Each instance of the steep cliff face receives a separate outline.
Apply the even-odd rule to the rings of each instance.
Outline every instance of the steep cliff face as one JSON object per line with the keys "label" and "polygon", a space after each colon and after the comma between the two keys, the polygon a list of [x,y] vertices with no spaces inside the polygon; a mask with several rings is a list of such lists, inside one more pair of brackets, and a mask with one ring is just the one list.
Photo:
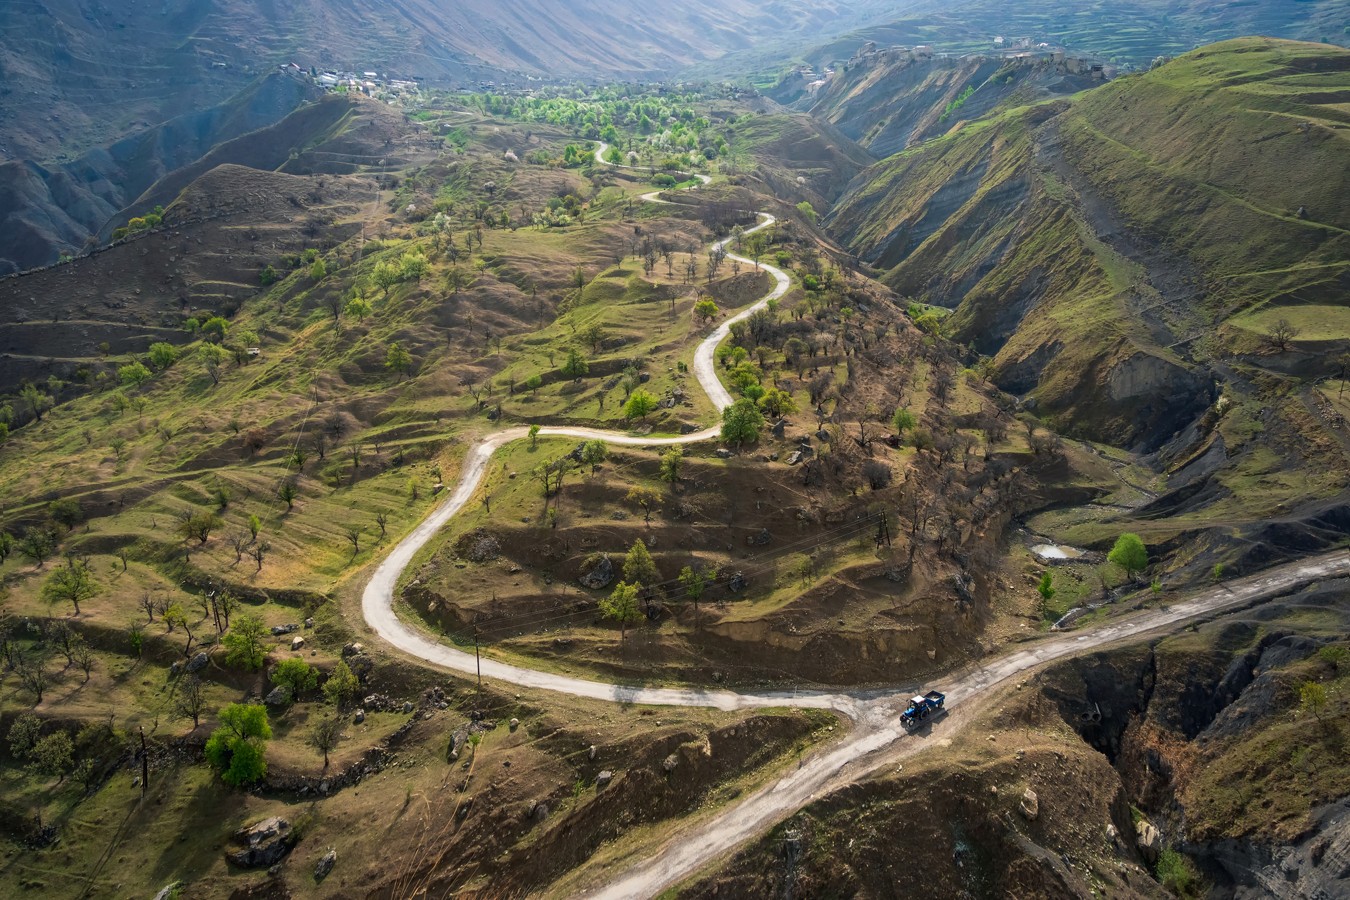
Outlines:
{"label": "steep cliff face", "polygon": [[1350,89],[1350,52],[1328,47],[1251,39],[1204,48],[1146,75],[1131,76],[1070,99],[1002,109],[880,162],[856,178],[826,222],[835,235],[901,294],[953,309],[948,332],[994,359],[994,378],[1003,389],[1033,397],[1039,408],[1076,434],[1153,450],[1214,400],[1214,332],[1225,323],[1263,307],[1340,302],[1350,249],[1344,205],[1326,201],[1348,191],[1342,101]]}

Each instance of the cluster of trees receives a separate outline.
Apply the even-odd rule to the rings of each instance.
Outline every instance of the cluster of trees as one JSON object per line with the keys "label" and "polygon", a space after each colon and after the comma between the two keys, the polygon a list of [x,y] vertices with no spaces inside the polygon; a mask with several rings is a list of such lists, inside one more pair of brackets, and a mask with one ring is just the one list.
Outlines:
{"label": "cluster of trees", "polygon": [[112,241],[121,240],[130,234],[155,228],[162,224],[164,209],[162,205],[156,205],[152,211],[143,216],[130,218],[125,226],[114,229],[111,235]]}
{"label": "cluster of trees", "polygon": [[699,603],[706,591],[719,577],[715,567],[683,567],[675,581],[668,586],[664,581],[657,565],[644,541],[637,539],[630,548],[625,557],[622,569],[623,578],[598,605],[604,617],[619,624],[621,631],[621,642],[626,641],[626,630],[629,625],[641,620],[643,616],[656,617],[668,587],[677,590],[685,601],[693,604],[697,616]]}

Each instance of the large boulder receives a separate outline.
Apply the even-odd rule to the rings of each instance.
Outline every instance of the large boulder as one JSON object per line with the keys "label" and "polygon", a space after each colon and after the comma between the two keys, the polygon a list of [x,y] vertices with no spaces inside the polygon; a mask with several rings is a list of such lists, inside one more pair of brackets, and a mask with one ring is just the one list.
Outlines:
{"label": "large boulder", "polygon": [[336,850],[330,847],[325,854],[318,860],[315,867],[314,875],[315,881],[322,881],[332,870],[335,865],[337,858]]}
{"label": "large boulder", "polygon": [[1019,813],[1029,821],[1034,821],[1038,818],[1039,812],[1038,794],[1028,786],[1025,790],[1019,802],[1018,809]]}
{"label": "large boulder", "polygon": [[588,559],[584,565],[579,581],[584,587],[596,590],[606,588],[614,579],[614,565],[608,554],[599,554]]}
{"label": "large boulder", "polygon": [[268,706],[276,707],[285,706],[291,703],[293,698],[289,687],[284,685],[278,685],[271,690],[264,699],[264,703]]}
{"label": "large boulder", "polygon": [[227,858],[230,863],[243,868],[269,868],[285,857],[292,847],[290,823],[280,817],[270,817],[239,831],[234,837],[235,842],[244,845],[242,849],[227,853]]}
{"label": "large boulder", "polygon": [[197,652],[186,664],[185,669],[187,673],[194,674],[205,668],[209,662],[209,655],[205,652]]}
{"label": "large boulder", "polygon": [[1145,859],[1151,864],[1156,863],[1161,853],[1162,847],[1162,837],[1157,828],[1149,820],[1141,819],[1136,825],[1136,845]]}

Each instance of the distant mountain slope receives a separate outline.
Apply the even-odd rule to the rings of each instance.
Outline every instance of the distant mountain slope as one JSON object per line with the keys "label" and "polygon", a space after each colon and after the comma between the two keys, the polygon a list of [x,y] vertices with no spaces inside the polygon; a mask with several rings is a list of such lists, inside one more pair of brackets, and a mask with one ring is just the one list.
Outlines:
{"label": "distant mountain slope", "polygon": [[562,3],[545,0],[341,0],[191,0],[93,5],[75,0],[15,0],[4,4],[0,22],[0,158],[47,159],[72,148],[82,150],[143,126],[219,102],[271,65],[292,60],[306,66],[350,68],[465,81],[502,78],[502,72],[568,78],[611,77],[648,78],[772,38],[821,39],[860,24],[862,14],[883,5],[879,0],[855,3],[844,0],[693,0],[656,8],[633,0],[578,0]]}
{"label": "distant mountain slope", "polygon": [[[71,162],[41,164],[25,161],[0,164],[0,274],[48,264],[60,254],[79,251],[92,235],[110,230],[109,218],[130,204],[163,177],[208,155],[217,145],[278,122],[303,103],[321,96],[317,88],[302,80],[277,73],[260,80],[223,104],[183,115],[105,147],[93,149]],[[172,193],[161,196],[158,202],[168,203]]]}
{"label": "distant mountain slope", "polygon": [[915,0],[889,21],[880,22],[827,43],[805,55],[808,60],[819,64],[850,57],[864,42],[872,41],[881,46],[931,44],[939,49],[963,51],[993,49],[993,38],[1002,36],[1009,48],[1018,37],[1062,46],[1076,52],[1091,53],[1123,65],[1145,67],[1158,55],[1177,55],[1208,43],[1249,35],[1344,44],[1350,41],[1350,0],[1234,0],[1228,3],[1211,0],[1078,0],[1069,4],[1058,0]]}
{"label": "distant mountain slope", "polygon": [[[940,135],[960,122],[979,118],[1000,105],[1023,104],[1050,97],[1075,93],[1100,83],[1103,75],[1092,72],[1090,63],[1081,59],[1020,58],[1006,59],[992,55],[970,55],[957,58],[934,57],[884,49],[850,62],[839,70],[816,94],[802,97],[793,104],[830,123],[878,157],[888,156],[918,141]],[[779,85],[779,92],[793,90],[792,77]]]}
{"label": "distant mountain slope", "polygon": [[994,378],[1007,390],[1035,396],[1041,407],[1084,435],[1156,446],[1213,400],[1215,360],[1234,350],[1251,350],[1256,318],[1299,307],[1344,312],[1350,279],[1350,108],[1350,52],[1326,46],[1251,39],[1207,47],[1146,75],[1129,76],[1081,96],[997,113],[878,164],[858,177],[827,220],[832,232],[906,295],[956,308],[948,326],[954,335],[994,357]]}

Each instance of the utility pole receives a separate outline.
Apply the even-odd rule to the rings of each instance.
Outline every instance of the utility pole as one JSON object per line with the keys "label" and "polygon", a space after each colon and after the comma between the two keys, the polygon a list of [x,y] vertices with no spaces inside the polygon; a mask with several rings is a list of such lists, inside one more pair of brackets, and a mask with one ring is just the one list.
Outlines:
{"label": "utility pole", "polygon": [[141,749],[142,775],[141,790],[142,799],[145,797],[148,787],[148,754],[143,726],[139,726]]}
{"label": "utility pole", "polygon": [[482,684],[481,669],[481,659],[479,647],[478,634],[477,629],[475,629],[474,638],[475,655],[477,674],[478,687],[481,693]]}

